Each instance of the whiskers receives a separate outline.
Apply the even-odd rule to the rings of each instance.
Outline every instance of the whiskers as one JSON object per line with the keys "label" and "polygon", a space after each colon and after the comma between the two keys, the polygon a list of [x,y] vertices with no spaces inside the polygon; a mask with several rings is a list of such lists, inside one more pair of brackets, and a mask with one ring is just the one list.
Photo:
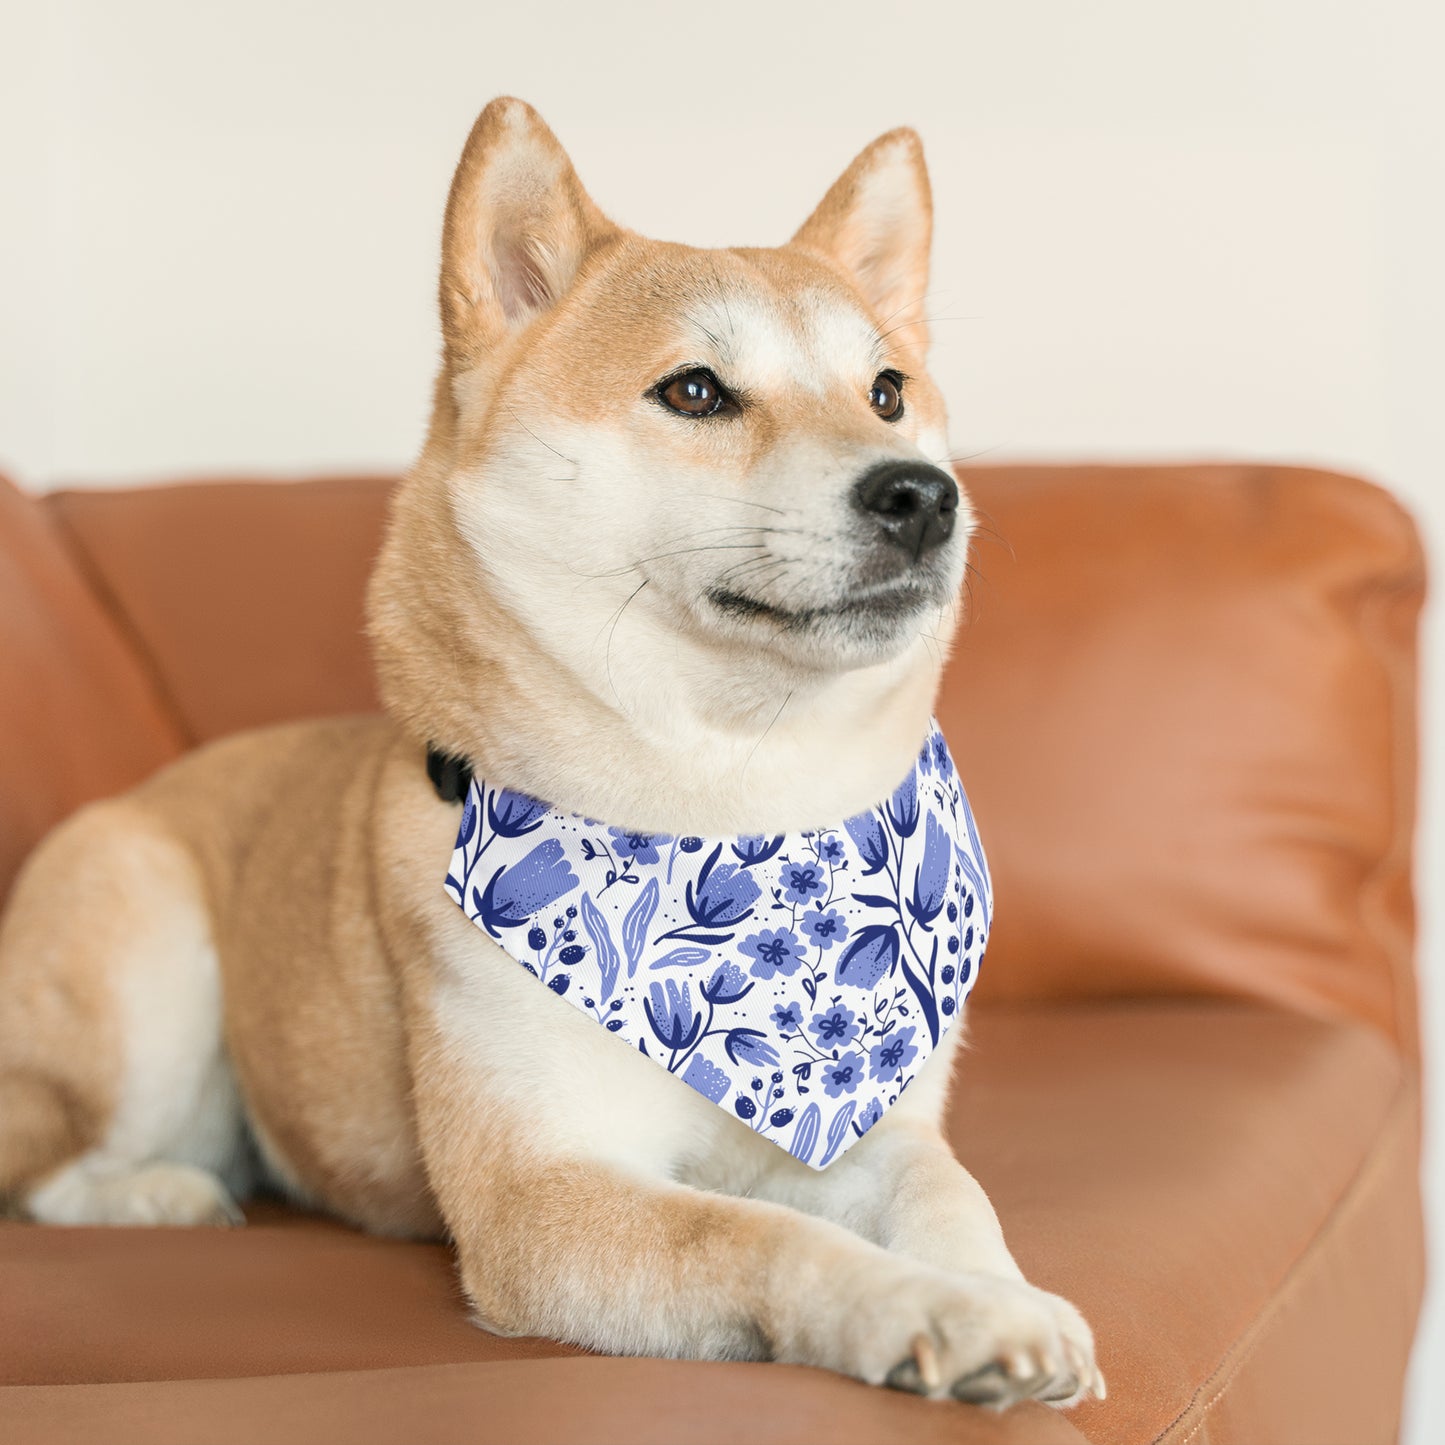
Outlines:
{"label": "whiskers", "polygon": [[568,477],[548,477],[549,481],[563,483],[576,481],[580,475],[580,464],[578,460],[567,456],[535,433],[521,418],[511,404],[503,400],[502,404],[519,427],[541,447],[573,468],[572,476]]}

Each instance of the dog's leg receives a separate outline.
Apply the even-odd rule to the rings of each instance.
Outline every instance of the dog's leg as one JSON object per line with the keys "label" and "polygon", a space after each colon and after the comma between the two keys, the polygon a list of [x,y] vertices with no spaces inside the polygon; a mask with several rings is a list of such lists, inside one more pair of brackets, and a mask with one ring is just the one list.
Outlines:
{"label": "dog's leg", "polygon": [[[759,1195],[835,1222],[895,1254],[961,1278],[980,1273],[1012,1281],[1036,1294],[1055,1317],[1064,1354],[1048,1388],[1029,1392],[1052,1403],[1070,1404],[1090,1393],[1103,1397],[1104,1379],[1095,1362],[1091,1331],[1075,1307],[1064,1299],[1029,1286],[1007,1247],[995,1210],[981,1186],[954,1157],[937,1126],[949,1072],[946,1052],[922,1071],[905,1097],[842,1157],[821,1172],[782,1158],[755,1189]],[[1009,1362],[1006,1351],[976,1383],[970,1398],[1005,1402],[1016,1397],[1025,1362]]]}
{"label": "dog's leg", "polygon": [[[547,1121],[509,1097],[509,1079],[443,1062],[432,1052],[418,1089],[419,1121],[428,1170],[459,1252],[462,1278],[480,1323],[501,1334],[545,1334],[603,1351],[703,1358],[770,1358],[828,1368],[872,1383],[968,1399],[1010,1399],[1061,1394],[1070,1372],[1065,1320],[1049,1297],[1017,1280],[983,1272],[952,1274],[878,1247],[835,1223],[771,1202],[694,1190],[637,1167],[566,1156]],[[1007,1396],[993,1391],[994,1371],[1005,1371]]]}
{"label": "dog's leg", "polygon": [[86,807],[46,840],[19,879],[0,937],[0,1194],[14,1211],[43,1222],[74,1224],[239,1223],[240,1216],[220,1173],[239,1183],[245,1168],[240,1104],[222,1051],[220,980],[202,880],[190,853],[148,810],[132,801]]}

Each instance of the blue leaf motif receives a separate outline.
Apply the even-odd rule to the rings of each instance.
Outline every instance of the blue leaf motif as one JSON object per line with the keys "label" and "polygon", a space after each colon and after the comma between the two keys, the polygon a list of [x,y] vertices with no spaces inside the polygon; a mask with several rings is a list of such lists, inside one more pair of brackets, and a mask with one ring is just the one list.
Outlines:
{"label": "blue leaf motif", "polygon": [[859,893],[855,893],[851,895],[855,901],[862,903],[872,908],[881,908],[890,912],[898,905],[895,899],[882,895]]}
{"label": "blue leaf motif", "polygon": [[817,1103],[810,1102],[799,1118],[789,1150],[792,1155],[805,1163],[810,1162],[812,1154],[817,1143],[821,1124],[821,1111]]}
{"label": "blue leaf motif", "polygon": [[770,839],[755,835],[743,835],[732,846],[732,851],[745,868],[754,866],[770,859],[778,853],[785,841],[785,835],[776,835]]}
{"label": "blue leaf motif", "polygon": [[900,942],[896,926],[892,924],[874,924],[863,927],[848,945],[839,959],[834,974],[836,982],[869,989],[875,987],[879,980],[891,972],[899,958]]}
{"label": "blue leaf motif", "polygon": [[856,1108],[856,1100],[849,1099],[838,1112],[829,1128],[824,1152],[819,1162],[819,1167],[825,1167],[831,1160],[846,1137],[848,1128]]}
{"label": "blue leaf motif", "polygon": [[650,963],[650,969],[679,968],[694,968],[704,963],[710,958],[710,950],[702,947],[689,947],[685,946],[676,948]]}
{"label": "blue leaf motif", "polygon": [[611,935],[607,920],[593,902],[589,894],[584,892],[580,904],[580,918],[593,943],[601,979],[601,999],[604,1003],[609,999],[616,982],[621,960]]}
{"label": "blue leaf motif", "polygon": [[623,944],[628,964],[627,972],[629,979],[634,975],[646,943],[647,932],[658,905],[659,897],[659,883],[654,875],[627,912],[622,928]]}

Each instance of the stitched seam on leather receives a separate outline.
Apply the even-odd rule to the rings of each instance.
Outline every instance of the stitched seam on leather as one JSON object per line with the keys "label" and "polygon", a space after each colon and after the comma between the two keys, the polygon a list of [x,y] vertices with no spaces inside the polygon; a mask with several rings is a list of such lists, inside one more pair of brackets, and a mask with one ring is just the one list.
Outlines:
{"label": "stitched seam on leather", "polygon": [[[1389,1161],[1390,1150],[1377,1146],[1361,1165],[1332,1206],[1326,1218],[1286,1273],[1284,1280],[1229,1351],[1229,1356],[1193,1394],[1185,1407],[1155,1436],[1151,1445],[1164,1445],[1173,1438],[1173,1445],[1188,1445],[1207,1424],[1210,1412],[1226,1394],[1240,1370],[1252,1360],[1256,1347],[1282,1316],[1290,1299],[1309,1278],[1315,1261]],[[1408,1069],[1387,1110],[1376,1138],[1391,1135],[1401,1125],[1414,1088],[1418,1088],[1418,1074]],[[1178,1438],[1173,1434],[1193,1414],[1198,1416],[1188,1433]],[[1201,1397],[1210,1386],[1217,1386],[1201,1406]]]}
{"label": "stitched seam on leather", "polygon": [[48,503],[46,511],[93,596],[116,628],[136,663],[145,675],[162,710],[180,739],[182,753],[197,746],[198,739],[185,717],[167,681],[163,670],[135,620],[106,580],[96,560],[60,507]]}

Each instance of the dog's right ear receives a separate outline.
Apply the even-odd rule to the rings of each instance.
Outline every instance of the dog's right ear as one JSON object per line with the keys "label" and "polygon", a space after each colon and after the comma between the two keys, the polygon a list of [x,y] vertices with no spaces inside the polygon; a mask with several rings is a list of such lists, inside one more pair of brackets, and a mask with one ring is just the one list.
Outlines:
{"label": "dog's right ear", "polygon": [[515,331],[555,304],[572,284],[589,250],[617,233],[586,194],[565,151],[539,115],[525,102],[504,96],[487,104],[471,131],[451,185],[445,218],[440,289],[442,329],[448,360],[457,370],[471,367]]}

